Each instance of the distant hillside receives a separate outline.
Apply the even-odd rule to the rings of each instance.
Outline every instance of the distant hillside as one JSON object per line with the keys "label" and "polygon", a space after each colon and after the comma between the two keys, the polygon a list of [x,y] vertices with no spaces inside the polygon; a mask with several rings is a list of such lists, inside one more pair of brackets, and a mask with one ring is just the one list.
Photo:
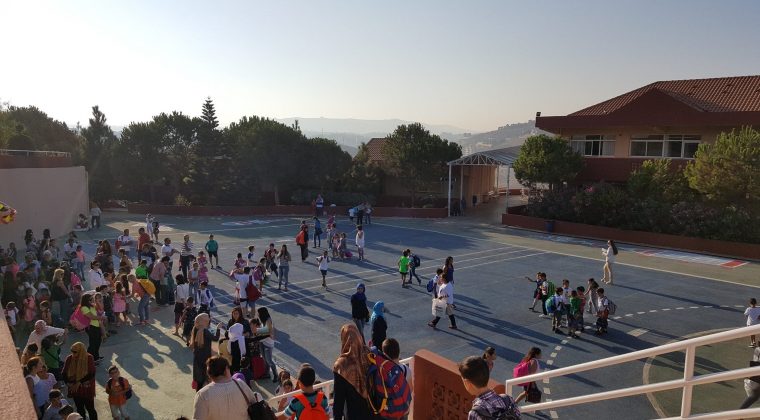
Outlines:
{"label": "distant hillside", "polygon": [[496,130],[467,136],[458,140],[463,149],[463,154],[468,154],[480,151],[522,145],[526,138],[532,135],[541,134],[551,134],[536,128],[534,119],[529,121],[524,123],[510,124],[500,127]]}
{"label": "distant hillside", "polygon": [[[398,125],[414,123],[410,121],[398,119],[372,120],[362,119],[313,118],[289,117],[276,120],[287,125],[292,125],[295,120],[298,120],[302,131],[333,133],[351,133],[363,135],[369,138],[376,137],[383,137],[392,132]],[[442,134],[459,135],[466,133],[472,133],[472,130],[465,129],[449,125],[429,124],[422,122],[425,127],[433,133],[440,135]]]}

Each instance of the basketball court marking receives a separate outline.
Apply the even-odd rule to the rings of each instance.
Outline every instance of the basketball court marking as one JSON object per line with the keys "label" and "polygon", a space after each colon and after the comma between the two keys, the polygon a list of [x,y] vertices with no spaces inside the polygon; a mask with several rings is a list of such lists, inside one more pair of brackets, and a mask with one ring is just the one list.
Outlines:
{"label": "basketball court marking", "polygon": [[697,263],[723,267],[728,268],[735,268],[747,264],[747,262],[739,260],[713,256],[678,251],[661,249],[632,249],[632,251],[644,256],[655,257],[677,260],[687,262]]}
{"label": "basketball court marking", "polygon": [[260,225],[264,225],[276,222],[281,222],[288,221],[288,219],[278,219],[270,220],[254,219],[249,220],[240,221],[224,222],[220,224],[223,226],[243,226]]}
{"label": "basketball court marking", "polygon": [[[484,241],[528,249],[548,253],[596,261],[600,263],[604,260],[601,258],[588,257],[565,252],[549,251],[538,248],[521,245],[510,244],[510,243],[489,238],[481,238],[427,229],[394,225],[383,223],[375,223],[379,225],[409,230],[416,230],[426,232],[452,236],[478,241]],[[753,285],[740,283],[728,280],[693,274],[645,266],[629,263],[616,262],[615,264],[648,270],[709,280],[741,286],[760,289],[760,285]]]}

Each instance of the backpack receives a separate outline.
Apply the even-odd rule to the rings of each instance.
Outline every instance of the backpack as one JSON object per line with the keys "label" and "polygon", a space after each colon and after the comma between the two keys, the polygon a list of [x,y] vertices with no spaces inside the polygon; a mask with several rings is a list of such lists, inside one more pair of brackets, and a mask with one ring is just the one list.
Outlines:
{"label": "backpack", "polygon": [[245,287],[245,290],[248,302],[252,302],[259,299],[261,297],[261,293],[255,285],[251,275],[249,279]]}
{"label": "backpack", "polygon": [[139,285],[143,288],[144,291],[150,295],[155,296],[156,290],[155,286],[152,281],[151,281],[147,279],[139,279],[138,281]]}
{"label": "backpack", "polygon": [[[529,375],[530,371],[530,361],[522,361],[516,365],[513,369],[513,378],[517,378]],[[522,383],[517,386],[525,386],[529,383]]]}
{"label": "backpack", "polygon": [[295,238],[296,244],[299,245],[304,245],[305,243],[305,234],[303,230],[299,232]]}
{"label": "backpack", "polygon": [[428,282],[426,286],[426,288],[428,292],[432,292],[435,290],[436,282],[436,277],[432,277]]}
{"label": "backpack", "polygon": [[556,294],[556,286],[553,282],[549,281],[547,283],[547,296],[552,297]]}
{"label": "backpack", "polygon": [[[131,388],[126,391],[124,395],[127,400],[131,399],[133,395],[133,392]],[[119,377],[118,380],[119,380],[119,384],[122,389],[123,390],[125,386],[125,381],[123,377]],[[110,390],[111,387],[112,379],[107,380],[107,386]]]}
{"label": "backpack", "polygon": [[293,397],[302,404],[304,408],[298,417],[299,420],[327,420],[328,416],[323,407],[322,402],[325,397],[324,393],[321,391],[317,391],[315,403],[311,404],[303,393],[299,393]]}
{"label": "backpack", "polygon": [[369,400],[370,406],[374,414],[386,419],[399,419],[408,413],[411,401],[411,394],[407,380],[401,367],[375,348],[368,355],[370,365],[368,370]]}
{"label": "backpack", "polygon": [[420,266],[421,265],[421,261],[419,257],[415,254],[414,255],[413,253],[412,258],[413,265],[415,268]]}
{"label": "backpack", "polygon": [[552,296],[545,301],[545,308],[548,313],[552,314],[557,310],[556,303],[554,296]]}
{"label": "backpack", "polygon": [[500,395],[506,406],[506,409],[500,409],[494,413],[490,413],[480,408],[472,408],[478,414],[479,418],[485,419],[504,420],[518,420],[522,418],[519,409],[510,397],[504,395]]}
{"label": "backpack", "polygon": [[606,298],[608,303],[607,304],[608,314],[610,315],[614,315],[616,311],[617,307],[615,303],[608,298]]}

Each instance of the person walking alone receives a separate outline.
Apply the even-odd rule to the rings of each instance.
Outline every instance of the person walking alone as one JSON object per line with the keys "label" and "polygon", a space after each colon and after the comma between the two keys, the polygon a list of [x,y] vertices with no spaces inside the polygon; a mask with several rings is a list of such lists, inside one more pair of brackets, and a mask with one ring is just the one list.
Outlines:
{"label": "person walking alone", "polygon": [[612,267],[618,254],[618,250],[614,241],[609,239],[607,243],[608,247],[606,249],[602,249],[602,252],[605,257],[605,263],[603,269],[603,276],[601,280],[605,283],[611,285],[613,284],[613,276]]}
{"label": "person walking alone", "polygon": [[442,277],[443,284],[439,285],[437,291],[437,298],[433,298],[434,304],[434,310],[433,315],[436,317],[427,325],[433,328],[436,328],[437,324],[444,313],[449,317],[450,323],[449,329],[457,329],[454,313],[454,292],[453,285],[444,274],[443,279]]}

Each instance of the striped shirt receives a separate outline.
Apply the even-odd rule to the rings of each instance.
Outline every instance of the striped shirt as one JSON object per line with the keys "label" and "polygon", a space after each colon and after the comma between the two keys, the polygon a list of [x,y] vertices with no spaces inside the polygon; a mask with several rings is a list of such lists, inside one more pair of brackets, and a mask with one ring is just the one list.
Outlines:
{"label": "striped shirt", "polygon": [[183,243],[180,250],[180,256],[183,257],[187,257],[193,255],[193,243],[189,241],[185,242],[183,242]]}

